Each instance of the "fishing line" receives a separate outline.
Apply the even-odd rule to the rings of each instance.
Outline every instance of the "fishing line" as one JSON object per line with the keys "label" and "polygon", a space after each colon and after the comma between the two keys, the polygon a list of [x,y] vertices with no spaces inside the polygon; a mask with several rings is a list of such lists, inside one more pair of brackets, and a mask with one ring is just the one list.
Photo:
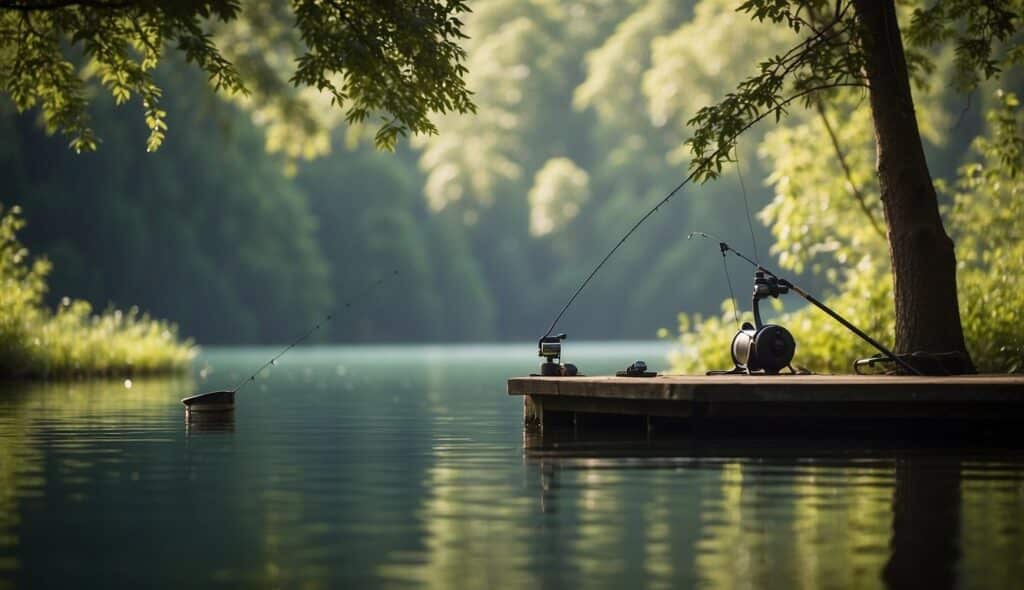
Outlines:
{"label": "fishing line", "polygon": [[[736,324],[740,326],[740,318],[737,301],[731,281],[731,277],[727,265],[726,254],[727,250],[723,249],[721,250],[723,265],[723,269],[727,283],[731,302],[733,307]],[[703,232],[697,231],[692,231],[687,235],[687,240],[692,240],[696,235],[708,239],[714,239],[719,241],[720,244],[725,242],[714,235]]]}
{"label": "fishing line", "polygon": [[[334,318],[334,314],[328,314],[321,320],[290,344],[283,348],[280,352],[265,363],[249,376],[243,379],[231,392],[236,393],[247,384],[254,381],[257,375],[269,366],[275,365],[277,360],[290,350],[305,340],[322,327],[322,326]],[[378,287],[386,282],[387,277],[383,277],[372,282],[354,298],[351,299],[343,305],[342,312],[349,310],[354,303],[363,299]],[[391,276],[392,278],[398,276],[398,270],[394,270]]]}
{"label": "fishing line", "polygon": [[564,314],[597,273],[611,257],[634,232],[665,203],[695,177],[702,167],[698,167],[687,176],[660,201],[643,215],[622,237],[595,267],[576,290],[557,315],[545,333],[544,339],[550,335]]}
{"label": "fishing line", "polygon": [[723,250],[722,254],[723,268],[727,283],[731,302],[732,302],[736,324],[740,326],[740,319],[737,301],[735,297],[730,275],[728,271],[726,256],[725,252]]}
{"label": "fishing line", "polygon": [[636,230],[676,194],[699,174],[704,173],[712,166],[716,158],[732,149],[735,141],[739,136],[771,114],[783,112],[788,105],[812,93],[826,89],[847,86],[856,86],[851,83],[840,83],[827,86],[817,86],[804,89],[778,103],[772,108],[761,113],[748,122],[722,144],[720,148],[707,157],[701,159],[696,167],[662,199],[637,220],[583,281],[559,312],[545,333],[544,338],[550,336],[557,324],[574,301],[609,259]]}
{"label": "fishing line", "polygon": [[[544,338],[550,336],[557,324],[568,309],[598,272],[622,245],[643,223],[655,213],[677,193],[694,179],[697,174],[703,171],[708,164],[726,148],[720,148],[692,171],[663,198],[634,223],[615,245],[601,260],[579,286],[558,313],[545,333]],[[734,138],[760,120],[765,117],[761,116],[750,123],[737,134]]]}
{"label": "fishing line", "polygon": [[740,185],[751,239],[754,252],[755,260],[759,260],[759,255],[755,233],[752,221],[751,212],[743,175],[741,169],[738,140],[736,141],[736,171]]}

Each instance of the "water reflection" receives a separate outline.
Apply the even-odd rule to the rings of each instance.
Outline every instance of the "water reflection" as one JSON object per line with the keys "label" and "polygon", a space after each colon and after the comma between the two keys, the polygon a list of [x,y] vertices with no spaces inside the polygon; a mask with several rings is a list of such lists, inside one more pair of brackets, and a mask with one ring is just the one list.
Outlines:
{"label": "water reflection", "polygon": [[[643,524],[643,540],[632,540],[621,534],[633,527],[617,518],[603,518],[618,534],[578,527],[579,535],[599,539],[587,547],[586,554],[637,555],[652,586],[695,585],[714,588],[928,587],[1012,587],[1024,572],[1021,524],[1024,520],[1024,477],[1020,449],[997,446],[959,447],[949,441],[930,445],[896,440],[863,442],[852,440],[818,440],[812,445],[798,438],[755,439],[621,432],[524,430],[524,456],[537,475],[538,508],[555,519],[562,506],[597,507],[603,514],[626,515]],[[618,478],[617,494],[602,493],[605,502],[594,506],[591,498],[602,482]]]}
{"label": "water reflection", "polygon": [[235,431],[235,413],[233,409],[229,410],[210,412],[184,412],[185,433],[189,435],[209,433],[230,433]]}
{"label": "water reflection", "polygon": [[923,587],[938,589],[952,588],[957,585],[956,564],[960,556],[958,539],[960,526],[961,488],[960,465],[958,461],[945,458],[900,457],[896,466],[896,484],[893,496],[894,515],[892,528],[891,555],[884,569],[883,578],[889,586],[898,588]]}
{"label": "water reflection", "polygon": [[[174,395],[189,389],[192,383],[190,379],[136,380],[129,389],[122,381],[101,381],[46,383],[0,383],[0,586],[14,586],[13,577],[23,566],[19,548],[26,525],[24,513],[32,507],[53,503],[65,507],[81,505],[91,500],[99,484],[112,481],[128,481],[139,487],[139,472],[135,465],[125,465],[121,452],[125,445],[158,443],[170,440],[165,418],[170,415]],[[69,519],[53,531],[62,530],[75,520]]]}
{"label": "water reflection", "polygon": [[[900,586],[909,579],[937,586],[1012,587],[1024,574],[1024,457],[1014,445],[914,444],[860,440],[817,441],[670,436],[638,430],[535,434],[521,428],[522,400],[503,395],[504,377],[533,368],[533,346],[525,345],[519,357],[514,347],[349,349],[327,348],[301,351],[238,399],[232,416],[210,422],[186,422],[179,399],[197,388],[189,382],[138,382],[128,391],[119,383],[18,387],[0,394],[0,585],[24,587],[85,587],[136,586],[309,588],[427,586],[800,588]],[[267,358],[267,350],[230,350],[208,356],[213,376],[226,382]],[[611,371],[625,361],[595,348],[584,363],[591,372]]]}
{"label": "water reflection", "polygon": [[967,460],[961,464],[960,477],[961,508],[960,519],[961,558],[959,564],[960,577],[978,587],[1009,587],[1002,583],[1009,580],[1018,585],[1024,577],[1024,475],[1021,468],[1024,458],[1020,453],[1000,460]]}

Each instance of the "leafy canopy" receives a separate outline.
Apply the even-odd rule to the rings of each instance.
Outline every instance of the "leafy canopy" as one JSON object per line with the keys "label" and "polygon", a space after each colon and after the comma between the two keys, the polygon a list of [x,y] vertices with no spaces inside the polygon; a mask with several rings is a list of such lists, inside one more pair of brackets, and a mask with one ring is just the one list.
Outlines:
{"label": "leafy canopy", "polygon": [[[738,137],[759,121],[772,116],[778,121],[794,103],[810,106],[844,88],[866,87],[864,47],[873,41],[849,0],[747,0],[736,9],[761,22],[770,22],[789,28],[799,40],[785,52],[770,56],[759,64],[757,72],[741,82],[718,103],[700,109],[688,124],[695,129],[689,143],[694,157],[690,166],[696,180],[707,180],[719,176],[724,163],[729,162]],[[908,72],[920,86],[935,67],[928,53],[930,47],[941,42],[954,45],[956,54],[956,87],[963,91],[973,90],[981,80],[996,77],[1006,65],[1022,63],[1024,52],[1019,36],[1015,36],[1024,15],[1024,3],[1018,1],[957,0],[936,3],[930,8],[915,7],[906,35]]]}
{"label": "leafy canopy", "polygon": [[[378,147],[392,149],[400,135],[436,133],[432,113],[471,112],[475,108],[463,80],[465,52],[458,44],[464,37],[458,16],[468,10],[463,0],[297,0],[257,4],[242,10],[239,0],[0,0],[0,91],[11,98],[19,112],[38,107],[48,133],[65,132],[74,151],[95,151],[98,141],[88,117],[89,82],[97,81],[121,105],[137,95],[141,100],[149,133],[147,150],[158,149],[167,131],[166,112],[159,107],[162,90],[153,75],[169,46],[207,74],[214,89],[229,96],[249,96],[256,107],[277,100],[277,117],[310,126],[315,108],[291,90],[311,90],[329,97],[330,107],[340,108],[350,125],[380,116],[375,138]],[[279,21],[291,19],[292,26],[282,27]],[[217,35],[233,26],[234,34]],[[243,62],[240,68],[230,55]]]}

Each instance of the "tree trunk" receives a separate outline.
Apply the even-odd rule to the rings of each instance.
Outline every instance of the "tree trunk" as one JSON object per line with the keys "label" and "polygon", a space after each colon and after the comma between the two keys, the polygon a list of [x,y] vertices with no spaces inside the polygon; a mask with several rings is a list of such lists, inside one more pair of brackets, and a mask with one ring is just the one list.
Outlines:
{"label": "tree trunk", "polygon": [[936,192],[929,172],[917,123],[906,63],[893,0],[854,0],[855,8],[864,28],[864,49],[877,148],[877,170],[888,231],[893,276],[896,320],[895,349],[899,354],[920,351],[936,353],[956,351],[963,353],[965,362],[959,371],[974,372],[964,341],[960,320],[956,286],[956,259],[952,240],[946,233],[939,213]]}

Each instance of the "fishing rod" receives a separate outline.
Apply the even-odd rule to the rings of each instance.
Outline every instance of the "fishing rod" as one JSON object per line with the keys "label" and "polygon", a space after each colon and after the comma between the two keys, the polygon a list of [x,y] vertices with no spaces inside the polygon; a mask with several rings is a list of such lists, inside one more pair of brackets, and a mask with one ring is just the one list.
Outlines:
{"label": "fishing rod", "polygon": [[[652,216],[676,194],[707,168],[711,160],[722,152],[724,148],[719,148],[712,156],[696,167],[664,197],[635,222],[592,270],[573,293],[555,317],[545,333],[538,341],[538,355],[546,360],[541,365],[541,376],[576,375],[578,371],[574,365],[564,365],[560,364],[561,350],[561,343],[568,336],[564,333],[551,335],[555,328],[563,316],[595,276],[614,254],[643,223]],[[759,117],[745,127],[741,133],[764,117]]]}
{"label": "fishing rod", "polygon": [[[774,108],[761,113],[751,119],[709,156],[697,161],[688,175],[647,211],[630,227],[585,278],[558,312],[544,334],[538,341],[538,354],[547,360],[542,365],[542,375],[555,375],[566,372],[566,368],[555,362],[561,358],[561,341],[566,338],[566,334],[551,335],[557,324],[582,292],[615,253],[637,230],[645,222],[689,183],[707,173],[714,162],[734,148],[738,137],[772,113],[779,113],[792,102],[823,88],[813,86],[789,97]],[[757,272],[762,272],[769,283],[766,293],[775,297],[791,288],[811,303],[826,313],[856,335],[876,348],[885,356],[910,373],[921,375],[916,369],[805,291],[765,269],[758,262],[741,255],[740,257],[754,265]],[[740,175],[740,181],[744,194],[744,204],[747,212],[752,241],[754,237],[744,183]],[[720,242],[724,259],[725,252],[730,251],[739,256],[738,252],[730,247],[724,241]],[[786,338],[779,333],[775,344],[787,347]],[[792,336],[783,328],[774,326],[786,334],[791,342]],[[701,232],[695,232],[690,236],[699,235],[706,238],[711,237]],[[759,287],[755,279],[755,296]],[[759,316],[756,307],[757,298],[755,298],[755,313]]]}
{"label": "fishing rod", "polygon": [[[614,254],[636,231],[645,222],[689,183],[709,173],[719,158],[733,150],[738,137],[773,113],[782,113],[790,104],[826,87],[817,86],[804,89],[788,97],[771,108],[757,115],[747,122],[724,142],[720,142],[720,147],[709,155],[694,162],[691,172],[632,225],[582,282],[560,310],[538,343],[541,357],[555,358],[544,353],[544,344],[557,345],[560,353],[560,341],[564,339],[565,335],[551,336],[559,321],[600,270]],[[834,84],[828,88],[835,88]]]}
{"label": "fishing rod", "polygon": [[[294,341],[285,347],[276,355],[262,365],[248,377],[244,378],[232,391],[236,393],[243,387],[254,380],[265,369],[270,366],[276,365],[276,361],[293,348],[308,338],[325,324],[333,319],[334,314],[328,314],[321,321],[317,323]],[[347,311],[355,303],[363,299],[377,288],[386,282],[386,278],[382,277],[371,283],[355,297],[351,299],[343,305],[342,311]],[[398,275],[398,271],[394,270],[391,276],[393,277]]]}
{"label": "fishing rod", "polygon": [[[755,324],[744,323],[733,341],[732,352],[736,369],[714,373],[749,372],[753,370],[763,370],[768,373],[777,373],[779,369],[788,366],[795,348],[795,343],[787,330],[780,326],[762,323],[758,305],[759,301],[766,297],[775,297],[793,291],[828,315],[854,334],[878,350],[885,356],[910,374],[921,375],[918,370],[802,288],[788,280],[779,277],[773,272],[723,241],[704,232],[690,232],[688,239],[695,237],[717,240],[723,257],[729,252],[752,265],[755,270],[753,305]],[[736,310],[736,303],[733,295],[733,305]]]}
{"label": "fishing rod", "polygon": [[[551,335],[560,320],[591,281],[615,253],[636,231],[644,223],[689,183],[709,170],[712,162],[721,155],[737,145],[739,136],[765,118],[768,112],[754,118],[730,138],[730,142],[719,148],[693,168],[687,176],[633,224],[599,262],[577,288],[556,315],[545,333],[538,341],[538,355],[546,359],[542,366],[541,375],[548,376],[563,374],[576,375],[576,367],[572,365],[563,366],[558,362],[561,355],[561,343],[568,336],[564,333]],[[737,172],[743,192],[745,208],[752,241],[756,251],[756,244],[745,186],[739,167],[738,151],[736,155]],[[779,109],[800,97],[805,93],[799,93],[782,102]]]}
{"label": "fishing rod", "polygon": [[[190,409],[209,405],[213,409],[222,410],[232,408],[235,394],[255,379],[267,367],[275,365],[278,360],[293,348],[307,339],[324,325],[336,316],[332,312],[324,317],[304,333],[263,364],[250,375],[242,379],[233,389],[196,394],[180,400]],[[388,277],[382,277],[370,283],[354,297],[344,303],[340,311],[344,312],[363,299],[387,281],[387,279],[397,277],[399,273],[397,269]]]}

